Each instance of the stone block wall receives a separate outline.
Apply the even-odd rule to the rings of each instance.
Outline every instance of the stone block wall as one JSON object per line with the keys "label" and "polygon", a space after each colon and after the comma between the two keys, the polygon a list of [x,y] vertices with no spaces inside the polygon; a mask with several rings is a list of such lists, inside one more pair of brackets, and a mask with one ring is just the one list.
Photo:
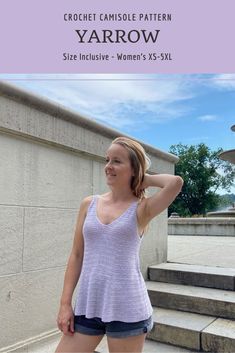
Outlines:
{"label": "stone block wall", "polygon": [[[104,155],[113,138],[124,134],[99,124],[53,102],[4,82],[0,82],[0,240],[0,310],[1,314],[0,327],[0,349],[45,334],[46,335],[56,329],[56,320],[67,261],[71,250],[74,235],[76,219],[81,200],[91,194],[101,194],[108,191],[103,170],[105,164]],[[149,265],[166,261],[167,257],[167,209],[151,222],[148,233],[142,241],[140,257],[141,270],[145,279],[147,278],[147,269]],[[151,173],[165,173],[174,174],[174,164],[178,161],[177,157],[142,143],[152,161]]]}

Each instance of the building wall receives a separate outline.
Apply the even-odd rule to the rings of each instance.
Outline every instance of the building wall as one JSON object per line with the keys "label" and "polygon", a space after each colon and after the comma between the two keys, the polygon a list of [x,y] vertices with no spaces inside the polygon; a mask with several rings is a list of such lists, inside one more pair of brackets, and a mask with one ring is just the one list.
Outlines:
{"label": "building wall", "polygon": [[[55,103],[0,81],[0,240],[0,310],[1,314],[0,327],[1,336],[0,348],[17,343],[56,329],[56,321],[67,261],[71,250],[74,234],[77,214],[82,198],[92,194],[101,194],[108,191],[103,170],[105,164],[104,155],[113,138],[124,134],[118,131],[105,127]],[[167,209],[150,223],[149,230],[142,242],[140,256],[141,270],[146,280],[148,265],[164,262],[167,258]],[[151,173],[165,173],[174,174],[174,165],[179,158],[142,143],[152,161]],[[150,188],[149,195],[157,189]],[[76,288],[74,292],[73,303],[75,299]]]}

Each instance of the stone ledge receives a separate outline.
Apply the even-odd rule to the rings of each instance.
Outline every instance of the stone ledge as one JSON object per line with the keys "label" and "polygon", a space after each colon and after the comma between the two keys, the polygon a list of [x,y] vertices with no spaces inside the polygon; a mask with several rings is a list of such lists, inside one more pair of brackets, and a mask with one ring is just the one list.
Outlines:
{"label": "stone ledge", "polygon": [[[45,98],[37,95],[33,93],[28,90],[20,88],[15,85],[0,81],[0,95],[21,103],[26,106],[34,108],[42,112],[66,121],[71,123],[82,127],[105,136],[112,139],[120,135],[132,138],[132,137],[112,128],[109,128],[104,125],[98,123],[93,119],[89,117],[79,113],[51,100]],[[146,152],[150,152],[158,157],[175,164],[179,161],[179,157],[170,153],[164,152],[145,143],[141,141],[139,141],[143,146],[145,148]]]}
{"label": "stone ledge", "polygon": [[185,218],[181,217],[183,218],[168,218],[168,224],[204,224],[224,224],[235,224],[235,217],[214,217],[196,218]]}

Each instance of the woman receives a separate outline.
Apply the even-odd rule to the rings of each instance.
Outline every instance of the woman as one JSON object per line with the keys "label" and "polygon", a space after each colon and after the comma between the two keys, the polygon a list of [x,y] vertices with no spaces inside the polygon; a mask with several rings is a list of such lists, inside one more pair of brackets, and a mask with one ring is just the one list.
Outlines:
{"label": "woman", "polygon": [[[146,335],[153,328],[152,309],[143,277],[140,271],[138,253],[143,236],[150,221],[170,205],[182,189],[183,179],[179,176],[165,174],[151,175],[146,173],[150,165],[150,161],[143,148],[137,141],[124,137],[117,137],[111,144],[106,153],[106,164],[104,168],[107,183],[111,191],[101,195],[94,195],[84,198],[80,206],[72,250],[68,263],[65,275],[64,284],[57,321],[58,327],[64,334],[55,352],[93,352],[106,333],[110,352],[142,352]],[[150,197],[145,198],[145,191],[149,186],[162,188],[159,192]],[[74,310],[71,305],[73,292],[80,276],[79,289]]]}

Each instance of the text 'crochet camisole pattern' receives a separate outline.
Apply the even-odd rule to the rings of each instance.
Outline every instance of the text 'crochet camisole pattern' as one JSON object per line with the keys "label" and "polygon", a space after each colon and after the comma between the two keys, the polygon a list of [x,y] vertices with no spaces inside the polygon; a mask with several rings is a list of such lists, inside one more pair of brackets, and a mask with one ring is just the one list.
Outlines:
{"label": "text 'crochet camisole pattern'", "polygon": [[74,311],[74,315],[84,315],[88,318],[99,317],[104,322],[116,321],[133,322],[144,320],[150,317],[153,313],[153,309],[148,294],[144,279],[140,270],[139,257],[139,251],[142,238],[138,234],[136,209],[139,201],[134,201],[124,213],[109,224],[102,224],[97,215],[97,202],[99,195],[94,195],[92,200],[88,208],[86,217],[83,226],[84,248],[83,262],[79,280]]}

